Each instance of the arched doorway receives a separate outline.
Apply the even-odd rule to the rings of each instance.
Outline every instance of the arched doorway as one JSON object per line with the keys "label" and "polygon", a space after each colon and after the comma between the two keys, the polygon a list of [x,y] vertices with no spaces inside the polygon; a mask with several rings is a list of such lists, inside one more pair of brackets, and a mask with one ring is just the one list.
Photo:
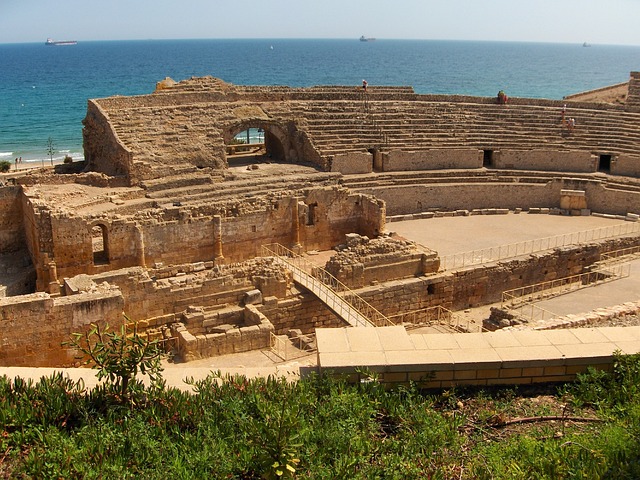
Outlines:
{"label": "arched doorway", "polygon": [[91,236],[93,256],[93,261],[95,265],[109,263],[108,246],[108,231],[106,225],[102,224],[96,224],[91,229]]}
{"label": "arched doorway", "polygon": [[226,160],[229,167],[247,165],[264,161],[288,162],[296,160],[288,157],[284,144],[289,144],[284,130],[279,125],[258,120],[243,122],[232,127],[225,133],[225,146]]}

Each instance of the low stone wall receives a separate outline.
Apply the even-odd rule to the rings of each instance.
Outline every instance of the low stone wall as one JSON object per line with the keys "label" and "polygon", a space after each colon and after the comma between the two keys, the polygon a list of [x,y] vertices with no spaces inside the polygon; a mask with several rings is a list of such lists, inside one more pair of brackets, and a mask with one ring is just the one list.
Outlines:
{"label": "low stone wall", "polygon": [[346,175],[349,174],[356,174],[371,173],[373,169],[373,155],[370,153],[348,152],[350,153],[338,154],[334,155],[331,164],[331,172],[339,172]]}
{"label": "low stone wall", "polygon": [[621,215],[632,213],[640,213],[640,191],[635,184],[627,186],[592,178],[568,177],[539,177],[535,174],[526,174],[522,177],[495,177],[495,173],[485,177],[473,175],[467,178],[462,171],[457,179],[443,178],[441,182],[425,181],[420,178],[410,179],[399,179],[396,185],[395,178],[386,178],[378,183],[355,188],[359,191],[375,196],[386,203],[386,214],[390,216],[413,214],[425,212],[488,209],[531,210],[537,208],[560,208],[561,190],[584,190],[588,208],[593,212]]}
{"label": "low stone wall", "polygon": [[54,298],[45,293],[40,293],[0,299],[0,330],[2,334],[0,342],[0,365],[7,366],[72,366],[75,362],[75,352],[61,346],[62,342],[69,341],[72,333],[81,332],[88,328],[92,323],[107,323],[112,327],[122,324],[123,320],[122,316],[124,300],[120,291],[115,288],[100,292]]}
{"label": "low stone wall", "polygon": [[531,323],[509,326],[501,330],[545,330],[575,328],[601,324],[602,322],[620,319],[630,316],[636,316],[640,315],[640,301],[635,302],[627,302],[623,304],[610,307],[599,308],[590,312],[566,315],[549,319],[542,320]]}
{"label": "low stone wall", "polygon": [[633,177],[640,177],[640,157],[636,156],[620,154],[614,157],[611,162],[610,171],[612,175],[617,175]]}
{"label": "low stone wall", "polygon": [[436,149],[416,151],[412,152],[408,151],[393,150],[382,154],[382,170],[386,172],[395,171],[412,171],[446,169],[473,169],[482,167],[482,152],[477,149]]}
{"label": "low stone wall", "polygon": [[0,187],[0,244],[1,248],[0,253],[4,254],[22,249],[25,243],[24,230],[24,217],[22,213],[22,204],[20,196],[21,187],[4,186],[6,187]]}
{"label": "low stone wall", "polygon": [[506,149],[494,153],[494,167],[499,168],[522,170],[533,170],[567,172],[592,172],[596,171],[597,165],[597,157],[589,152],[583,151],[543,150],[516,150]]}
{"label": "low stone wall", "polygon": [[185,361],[222,355],[264,349],[269,347],[271,334],[275,329],[267,318],[253,305],[246,305],[244,315],[245,326],[230,329],[223,333],[200,334],[194,335],[188,331],[184,325],[180,324],[173,326],[173,331],[178,340],[178,350],[180,358]]}
{"label": "low stone wall", "polygon": [[286,335],[291,329],[299,329],[304,334],[309,334],[314,332],[316,328],[321,328],[345,326],[346,322],[338,317],[316,297],[310,293],[298,290],[294,288],[291,296],[283,299],[278,299],[274,297],[266,298],[263,305],[256,308],[269,319],[274,327],[274,334],[279,335]]}

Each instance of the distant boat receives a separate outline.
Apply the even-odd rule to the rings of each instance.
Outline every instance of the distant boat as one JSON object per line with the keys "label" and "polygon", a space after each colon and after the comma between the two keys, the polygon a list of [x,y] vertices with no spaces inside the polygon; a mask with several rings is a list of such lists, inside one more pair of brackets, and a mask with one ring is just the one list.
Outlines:
{"label": "distant boat", "polygon": [[583,45],[583,47],[591,47],[591,44],[590,44],[586,42],[584,42]]}
{"label": "distant boat", "polygon": [[47,38],[45,45],[54,46],[72,45],[76,45],[77,41],[73,40],[59,41],[55,41],[51,38]]}
{"label": "distant boat", "polygon": [[364,35],[360,37],[360,41],[362,42],[366,42],[375,41],[376,39],[377,38],[369,37],[365,37]]}

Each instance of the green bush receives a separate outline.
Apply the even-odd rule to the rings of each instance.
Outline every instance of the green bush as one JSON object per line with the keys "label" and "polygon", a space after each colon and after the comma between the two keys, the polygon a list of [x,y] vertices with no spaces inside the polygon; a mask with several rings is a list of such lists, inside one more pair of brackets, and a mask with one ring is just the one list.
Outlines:
{"label": "green bush", "polygon": [[2,160],[1,162],[0,160],[0,172],[3,173],[9,172],[11,168],[11,162],[10,162],[6,160]]}
{"label": "green bush", "polygon": [[[340,379],[313,375],[291,384],[283,379],[212,375],[202,381],[191,381],[193,392],[136,384],[135,402],[114,402],[114,392],[121,392],[122,383],[105,384],[90,391],[59,374],[35,382],[0,377],[0,478],[143,478],[148,479],[189,478],[305,478],[391,479],[508,478],[557,479],[640,478],[640,402],[637,388],[639,356],[618,356],[612,373],[590,373],[558,393],[549,393],[560,406],[570,397],[587,409],[573,414],[592,418],[597,412],[587,405],[598,405],[602,422],[542,422],[509,430],[491,425],[493,415],[544,415],[544,405],[525,411],[521,392],[513,389],[479,392],[452,391],[435,394],[423,392],[414,386],[388,391],[375,380],[354,386]],[[103,336],[103,345],[127,346],[119,332],[113,345]],[[129,357],[126,349],[117,364]]]}

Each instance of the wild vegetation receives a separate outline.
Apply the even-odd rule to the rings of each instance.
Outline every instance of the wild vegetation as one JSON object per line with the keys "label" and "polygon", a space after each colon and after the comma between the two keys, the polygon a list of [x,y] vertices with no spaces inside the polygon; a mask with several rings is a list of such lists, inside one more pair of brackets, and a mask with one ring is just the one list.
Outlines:
{"label": "wild vegetation", "polygon": [[[0,377],[0,477],[9,478],[122,479],[126,478],[165,479],[233,478],[384,479],[497,479],[640,478],[640,356],[617,356],[612,372],[590,371],[570,385],[502,389],[423,391],[418,384],[390,391],[374,380],[353,386],[340,379],[314,375],[292,384],[281,378],[251,379],[213,374],[203,381],[192,382],[191,393],[166,387],[159,377],[145,385],[136,373],[161,373],[151,346],[102,331],[102,340],[87,345],[79,335],[74,340],[81,353],[91,349],[105,382],[91,391],[57,373],[36,383]],[[85,338],[95,341],[97,329]],[[120,369],[137,362],[138,368]]]}

